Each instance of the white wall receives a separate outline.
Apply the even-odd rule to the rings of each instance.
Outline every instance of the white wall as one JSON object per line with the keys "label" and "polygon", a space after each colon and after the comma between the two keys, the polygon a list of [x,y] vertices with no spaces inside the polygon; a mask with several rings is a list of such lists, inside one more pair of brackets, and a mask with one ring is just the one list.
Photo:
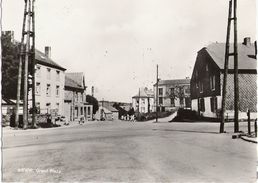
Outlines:
{"label": "white wall", "polygon": [[[37,63],[36,68],[40,67],[40,71],[36,69],[35,77],[35,81],[36,81],[35,85],[37,88],[37,83],[40,83],[40,93],[36,95],[35,100],[36,98],[36,106],[38,102],[40,105],[41,113],[45,113],[47,112],[47,108],[46,104],[49,103],[51,104],[51,109],[56,109],[57,107],[57,103],[59,103],[59,113],[60,115],[64,115],[64,88],[65,76],[64,71],[59,70],[59,69],[49,67],[42,65],[38,64]],[[46,92],[47,86],[47,84],[50,84],[51,90],[50,96],[47,96]],[[59,96],[56,95],[56,88],[57,84],[59,87]],[[57,74],[56,70],[60,72],[59,81],[57,78]],[[48,73],[47,69],[49,68],[50,70],[50,78],[48,78]]]}
{"label": "white wall", "polygon": [[[140,110],[140,113],[147,113],[148,111],[148,99],[146,98],[140,98],[139,106]],[[135,112],[138,112],[138,106],[137,102],[138,98],[132,98],[132,107],[133,107]],[[154,98],[149,98],[150,110],[150,112],[153,112],[154,110]]]}

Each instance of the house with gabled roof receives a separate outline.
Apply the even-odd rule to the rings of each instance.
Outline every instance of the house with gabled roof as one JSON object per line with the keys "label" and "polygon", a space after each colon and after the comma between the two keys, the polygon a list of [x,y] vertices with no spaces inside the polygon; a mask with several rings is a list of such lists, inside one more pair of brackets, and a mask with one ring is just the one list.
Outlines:
{"label": "house with gabled roof", "polygon": [[[225,48],[225,43],[213,43],[203,48],[198,52],[194,68],[192,73],[191,84],[191,88],[192,110],[198,111],[199,114],[205,117],[217,118],[221,110],[222,95],[222,91],[224,72]],[[254,43],[251,43],[251,38],[245,38],[243,42],[238,44],[238,59],[239,99],[239,119],[248,117],[246,115],[247,110],[249,109],[253,118],[257,118],[257,59],[256,61],[257,50]],[[234,61],[233,56],[229,58],[228,80],[227,85],[226,108],[226,112],[225,116],[228,118],[233,118],[234,114]],[[231,48],[230,53],[233,52],[233,46],[231,43],[230,48]]]}
{"label": "house with gabled roof", "polygon": [[70,121],[73,121],[80,120],[81,117],[84,117],[85,120],[92,120],[92,118],[93,106],[86,101],[86,88],[84,74],[81,72],[74,72],[72,73],[65,73],[65,85],[64,89],[65,94],[64,99],[64,114],[66,118]]}
{"label": "house with gabled roof", "polygon": [[99,108],[95,115],[95,118],[98,120],[106,120],[104,121],[118,120],[119,118],[119,111],[115,108],[113,106],[114,102],[107,101],[101,100],[103,101],[99,101]]}
{"label": "house with gabled roof", "polygon": [[[66,69],[58,64],[54,61],[52,60],[51,55],[51,47],[47,46],[45,48],[45,53],[42,52],[36,49],[35,52],[35,59],[36,63],[35,68],[36,68],[35,73],[35,95],[36,107],[41,110],[40,111],[41,114],[49,113],[49,114],[54,112],[59,115],[63,115],[64,113],[63,109],[64,107],[64,91],[65,71]],[[28,95],[31,96],[31,94]]]}
{"label": "house with gabled roof", "polygon": [[[191,79],[188,78],[184,79],[180,79],[164,80],[160,80],[158,83],[158,111],[170,111],[174,109],[179,107],[184,108],[189,108],[191,107],[190,90],[190,80]],[[156,96],[157,98],[156,91],[156,84],[155,82],[154,86],[155,106],[156,104]]]}
{"label": "house with gabled roof", "polygon": [[137,94],[132,97],[132,106],[135,112],[144,113],[149,113],[154,111],[154,94],[153,90],[151,90],[146,87],[144,88],[140,88]]}

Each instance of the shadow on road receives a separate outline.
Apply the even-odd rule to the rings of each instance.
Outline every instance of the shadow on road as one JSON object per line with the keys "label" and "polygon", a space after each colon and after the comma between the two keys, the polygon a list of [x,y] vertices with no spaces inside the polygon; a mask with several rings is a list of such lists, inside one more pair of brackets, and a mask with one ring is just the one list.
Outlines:
{"label": "shadow on road", "polygon": [[153,129],[151,130],[165,131],[172,131],[179,132],[194,133],[201,133],[216,134],[221,134],[219,132],[215,132],[201,131],[187,130],[178,130],[164,129]]}

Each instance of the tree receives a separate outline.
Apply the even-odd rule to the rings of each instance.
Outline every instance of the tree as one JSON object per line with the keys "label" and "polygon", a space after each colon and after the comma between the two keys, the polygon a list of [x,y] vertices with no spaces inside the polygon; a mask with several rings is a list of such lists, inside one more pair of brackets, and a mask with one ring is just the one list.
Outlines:
{"label": "tree", "polygon": [[97,99],[90,95],[86,95],[86,100],[89,104],[93,105],[93,114],[97,114],[95,113],[97,112],[99,108],[98,101]]}
{"label": "tree", "polygon": [[134,115],[135,113],[134,108],[131,108],[128,112],[129,115]]}
{"label": "tree", "polygon": [[167,97],[168,97],[173,100],[177,98],[181,100],[179,101],[183,100],[184,96],[185,98],[184,87],[185,86],[182,86],[176,85],[173,90],[169,91],[166,92]]}
{"label": "tree", "polygon": [[[9,34],[2,34],[1,40],[2,46],[2,95],[3,97],[11,99],[16,99],[17,91],[18,72],[19,62],[19,45],[20,44],[11,42],[11,38]],[[21,89],[21,96],[23,96],[23,89]],[[23,86],[22,84],[21,87]]]}

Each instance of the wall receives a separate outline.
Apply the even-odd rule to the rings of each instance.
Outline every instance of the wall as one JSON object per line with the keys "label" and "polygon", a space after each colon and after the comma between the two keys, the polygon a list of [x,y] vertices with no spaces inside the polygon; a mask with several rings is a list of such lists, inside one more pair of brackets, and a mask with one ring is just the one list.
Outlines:
{"label": "wall", "polygon": [[[47,108],[46,104],[49,103],[51,104],[51,109],[56,109],[57,107],[57,103],[59,103],[59,113],[60,115],[64,115],[64,86],[65,76],[64,71],[57,69],[49,67],[42,65],[38,64],[37,63],[36,68],[40,67],[40,71],[36,70],[35,77],[35,81],[36,81],[35,85],[37,85],[37,83],[40,83],[40,93],[35,95],[36,105],[38,104],[36,103],[40,103],[40,107],[41,113],[45,113],[47,112]],[[50,84],[51,88],[50,94],[48,97],[46,93],[47,85],[48,84]],[[57,84],[59,87],[59,96],[56,95],[56,88]],[[51,69],[50,72],[50,78],[49,78],[47,72],[48,74],[47,68]],[[57,75],[56,71],[59,71],[60,73],[59,79],[57,79]]]}
{"label": "wall", "polygon": [[[140,113],[147,113],[148,111],[148,98],[144,97],[143,97],[141,98],[140,99],[139,105],[140,111]],[[132,107],[133,107],[135,112],[138,112],[138,102],[137,104],[138,98],[132,98]],[[154,98],[149,98],[149,103],[150,107],[149,105],[150,112],[153,112],[154,110]]]}
{"label": "wall", "polygon": [[[253,112],[257,112],[257,74],[239,74],[239,110],[243,112],[245,112],[249,109]],[[234,110],[234,75],[232,74],[228,74],[227,90],[226,103],[226,109],[229,110]],[[221,84],[222,86],[224,76],[225,75],[221,74]]]}
{"label": "wall", "polygon": [[[159,104],[159,100],[158,102],[158,106],[165,107],[165,110],[168,111],[174,109],[176,107],[186,107],[185,98],[183,100],[183,105],[180,104],[180,100],[179,98],[175,98],[174,101],[175,106],[171,105],[171,101],[170,97],[168,97],[170,90],[170,88],[175,88],[176,91],[177,86],[183,87],[184,91],[188,88],[190,92],[190,84],[181,84],[177,85],[173,84],[168,84],[170,85],[160,85],[158,88],[160,89],[161,88],[163,89],[163,93],[162,95],[158,95],[158,97],[162,97],[163,99],[163,104],[161,105]],[[156,106],[156,87],[154,87],[154,95],[155,97],[154,106]],[[183,92],[189,97],[190,97],[190,93],[187,93]],[[154,108],[155,110],[155,107]]]}

